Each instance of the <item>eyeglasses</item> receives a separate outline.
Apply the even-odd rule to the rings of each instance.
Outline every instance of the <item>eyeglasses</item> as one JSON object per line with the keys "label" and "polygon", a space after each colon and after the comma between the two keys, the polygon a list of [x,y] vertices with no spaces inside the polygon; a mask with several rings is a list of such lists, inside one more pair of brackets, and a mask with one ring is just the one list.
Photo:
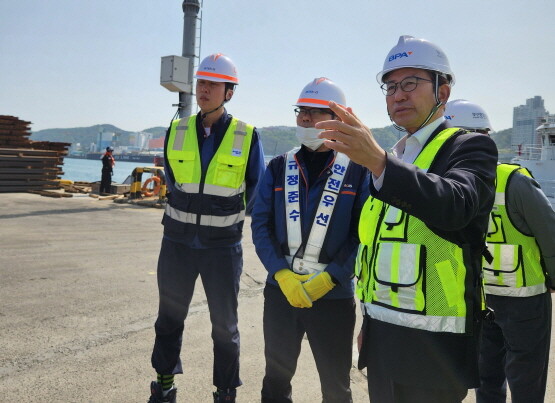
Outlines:
{"label": "eyeglasses", "polygon": [[417,88],[419,80],[429,82],[434,82],[431,80],[422,78],[414,76],[410,76],[405,78],[398,83],[392,82],[386,82],[380,86],[384,95],[389,96],[394,95],[398,87],[400,87],[402,91],[407,92],[412,92]]}
{"label": "eyeglasses", "polygon": [[311,109],[299,108],[295,108],[294,111],[295,114],[298,118],[299,116],[303,117],[307,115],[312,119],[316,118],[316,119],[321,117],[324,115],[332,115],[333,117],[334,113],[331,110],[327,109],[321,109],[317,108]]}

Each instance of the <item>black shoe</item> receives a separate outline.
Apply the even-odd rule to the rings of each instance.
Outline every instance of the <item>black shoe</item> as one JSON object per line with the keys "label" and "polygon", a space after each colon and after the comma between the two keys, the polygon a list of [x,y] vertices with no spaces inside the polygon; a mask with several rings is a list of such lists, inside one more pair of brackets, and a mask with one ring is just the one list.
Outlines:
{"label": "black shoe", "polygon": [[223,390],[218,388],[215,393],[214,391],[213,393],[214,403],[235,403],[236,395],[236,390],[235,388],[231,388]]}
{"label": "black shoe", "polygon": [[164,398],[163,393],[162,385],[152,380],[150,388],[151,390],[151,395],[147,403],[176,403],[176,394],[177,390],[174,386]]}

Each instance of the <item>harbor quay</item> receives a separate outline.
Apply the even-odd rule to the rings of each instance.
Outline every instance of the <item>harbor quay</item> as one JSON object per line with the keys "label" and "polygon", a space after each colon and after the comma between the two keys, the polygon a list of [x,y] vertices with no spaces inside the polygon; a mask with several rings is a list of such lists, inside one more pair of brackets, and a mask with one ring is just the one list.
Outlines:
{"label": "harbor quay", "polygon": [[[24,193],[4,193],[0,198],[0,401],[49,402],[146,402],[150,393],[148,384],[156,377],[150,363],[158,301],[156,268],[162,235],[161,221],[163,210],[91,198],[85,194],[59,199]],[[264,368],[264,344],[262,324],[263,294],[266,273],[255,252],[251,237],[250,220],[247,216],[244,229],[244,264],[239,297],[239,326],[241,334],[241,378],[244,384],[238,389],[237,402],[259,402]],[[212,345],[209,313],[201,281],[198,280],[186,323],[181,355],[185,374],[176,376],[178,402],[209,403],[212,398]],[[308,342],[304,340],[293,385],[293,401],[300,403],[321,402],[320,383]],[[354,364],[350,374],[354,403],[368,402],[365,372],[357,370]],[[546,402],[555,402],[555,355],[552,348]],[[474,394],[471,390],[464,403],[475,402]],[[359,312],[355,332],[359,331],[361,320]]]}
{"label": "harbor quay", "polygon": [[[146,402],[150,394],[149,385],[156,375],[150,364],[158,302],[156,269],[162,236],[161,219],[164,210],[90,198],[86,195],[75,195],[71,198],[57,199],[31,194],[0,194],[0,345],[0,401],[51,402]],[[255,253],[251,238],[250,221],[247,217],[244,236],[244,264],[239,297],[239,325],[241,336],[241,377],[243,384],[238,390],[238,402],[259,402],[265,364],[262,322],[263,294],[266,272]],[[199,278],[186,323],[182,352],[184,374],[176,376],[178,402],[212,402],[212,351],[211,328],[205,295]],[[319,380],[309,346],[305,339],[293,385],[295,402],[316,402],[321,400]],[[357,402],[367,401],[366,380],[359,371],[354,369],[353,392]]]}

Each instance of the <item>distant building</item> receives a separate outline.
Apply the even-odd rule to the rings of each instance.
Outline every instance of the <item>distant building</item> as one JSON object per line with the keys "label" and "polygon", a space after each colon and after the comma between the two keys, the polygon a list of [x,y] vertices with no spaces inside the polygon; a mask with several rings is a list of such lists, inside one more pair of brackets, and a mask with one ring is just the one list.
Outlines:
{"label": "distant building", "polygon": [[544,101],[540,96],[536,96],[533,98],[527,99],[525,104],[513,108],[513,125],[511,145],[516,149],[527,145],[538,146],[541,144],[541,139],[536,132],[536,128],[542,124],[542,119],[546,119],[549,114],[544,105]]}
{"label": "distant building", "polygon": [[98,147],[93,151],[102,152],[106,149],[106,147],[114,145],[112,143],[115,133],[111,132],[105,132],[102,130],[98,132],[96,146]]}
{"label": "distant building", "polygon": [[131,146],[136,148],[139,150],[148,150],[149,148],[149,142],[152,138],[152,134],[147,132],[135,132],[131,134],[130,135],[129,140]]}
{"label": "distant building", "polygon": [[149,141],[148,145],[149,149],[153,150],[154,149],[163,149],[164,145],[165,137],[160,137],[162,138],[153,139]]}

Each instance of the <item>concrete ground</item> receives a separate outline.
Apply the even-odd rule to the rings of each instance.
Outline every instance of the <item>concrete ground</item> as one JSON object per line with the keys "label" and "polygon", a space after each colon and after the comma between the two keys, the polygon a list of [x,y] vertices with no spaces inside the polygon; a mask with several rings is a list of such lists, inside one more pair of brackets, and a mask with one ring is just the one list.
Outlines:
{"label": "concrete ground", "polygon": [[[150,362],[157,306],[156,265],[162,233],[162,210],[103,201],[80,195],[66,199],[55,199],[29,194],[0,194],[0,401],[49,402],[147,402],[150,382],[155,377]],[[244,272],[242,278],[239,304],[241,341],[241,377],[244,384],[238,391],[238,402],[258,402],[264,369],[262,321],[264,270],[255,253],[247,220],[244,242]],[[212,349],[208,311],[202,287],[199,281],[186,326],[182,357],[186,374],[176,376],[179,402],[210,402],[212,389]],[[293,399],[299,403],[321,402],[318,377],[309,347],[305,340],[293,386]],[[368,402],[366,380],[364,374],[352,368],[353,402]],[[547,401],[555,402],[554,355],[552,351]],[[472,391],[464,402],[475,401]]]}

